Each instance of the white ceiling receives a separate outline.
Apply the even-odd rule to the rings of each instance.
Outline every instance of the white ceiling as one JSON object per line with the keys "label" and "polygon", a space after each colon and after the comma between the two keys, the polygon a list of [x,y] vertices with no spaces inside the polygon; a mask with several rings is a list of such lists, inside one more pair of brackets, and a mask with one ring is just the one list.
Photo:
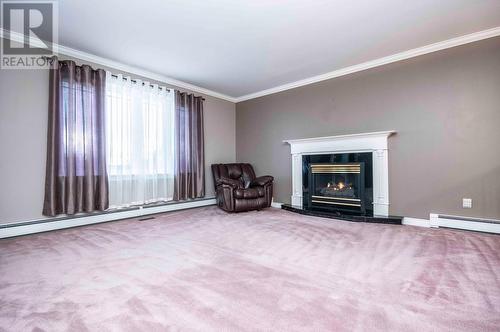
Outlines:
{"label": "white ceiling", "polygon": [[418,47],[467,34],[500,26],[500,0],[320,0],[173,0],[73,0],[59,2],[59,44],[140,68],[234,97],[238,97]]}

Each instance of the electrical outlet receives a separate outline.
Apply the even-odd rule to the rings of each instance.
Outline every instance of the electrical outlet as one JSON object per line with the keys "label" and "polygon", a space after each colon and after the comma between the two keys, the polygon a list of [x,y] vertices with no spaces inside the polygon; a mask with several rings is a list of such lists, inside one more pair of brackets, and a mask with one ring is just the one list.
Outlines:
{"label": "electrical outlet", "polygon": [[472,199],[470,198],[463,198],[463,205],[462,203],[463,208],[472,208]]}

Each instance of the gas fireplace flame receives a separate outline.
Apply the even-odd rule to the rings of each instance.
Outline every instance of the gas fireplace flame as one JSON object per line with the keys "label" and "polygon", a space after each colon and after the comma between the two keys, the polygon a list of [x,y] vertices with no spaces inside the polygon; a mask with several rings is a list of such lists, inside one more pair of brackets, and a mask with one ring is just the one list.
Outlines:
{"label": "gas fireplace flame", "polygon": [[352,185],[351,184],[347,185],[345,183],[341,182],[337,183],[337,184],[328,182],[330,183],[327,183],[327,188],[331,188],[335,191],[347,189],[351,189],[352,187]]}

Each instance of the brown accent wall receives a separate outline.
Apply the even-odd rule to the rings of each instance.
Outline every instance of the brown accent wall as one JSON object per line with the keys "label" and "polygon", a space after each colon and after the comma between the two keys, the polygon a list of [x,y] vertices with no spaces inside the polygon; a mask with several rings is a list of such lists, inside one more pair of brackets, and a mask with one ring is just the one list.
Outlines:
{"label": "brown accent wall", "polygon": [[[500,38],[497,37],[338,78],[239,103],[236,106],[236,161],[253,163],[259,175],[270,174],[276,176],[275,201],[290,203],[291,185],[291,166],[290,147],[281,140],[388,130],[397,130],[397,134],[389,138],[390,214],[428,219],[430,213],[442,213],[466,216],[500,218]],[[473,209],[463,209],[460,204],[463,197],[473,198]]]}

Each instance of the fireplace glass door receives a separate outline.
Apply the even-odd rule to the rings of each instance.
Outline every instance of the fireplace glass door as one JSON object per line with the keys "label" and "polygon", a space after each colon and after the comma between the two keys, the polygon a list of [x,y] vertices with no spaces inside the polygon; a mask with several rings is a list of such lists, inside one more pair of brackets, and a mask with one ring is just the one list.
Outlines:
{"label": "fireplace glass door", "polygon": [[309,183],[311,187],[310,204],[311,207],[319,207],[324,209],[365,213],[364,200],[364,163],[357,163],[332,163],[310,164]]}

